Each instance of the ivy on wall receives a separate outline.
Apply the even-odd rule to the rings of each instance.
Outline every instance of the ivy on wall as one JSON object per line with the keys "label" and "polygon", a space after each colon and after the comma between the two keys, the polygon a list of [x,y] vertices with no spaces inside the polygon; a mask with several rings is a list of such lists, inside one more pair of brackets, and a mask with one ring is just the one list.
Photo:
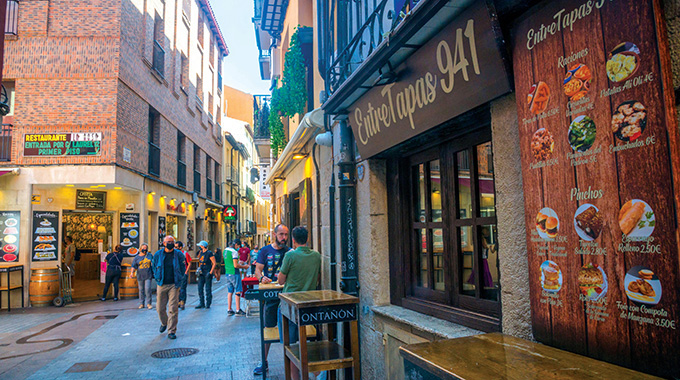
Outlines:
{"label": "ivy on wall", "polygon": [[276,88],[272,91],[271,106],[269,114],[269,129],[271,137],[271,145],[272,151],[275,157],[284,149],[287,143],[281,120],[281,117],[292,117],[303,113],[307,102],[306,83],[306,71],[302,49],[298,34],[299,30],[297,28],[292,36],[289,48],[285,55],[285,64],[283,73],[282,84],[280,88]]}

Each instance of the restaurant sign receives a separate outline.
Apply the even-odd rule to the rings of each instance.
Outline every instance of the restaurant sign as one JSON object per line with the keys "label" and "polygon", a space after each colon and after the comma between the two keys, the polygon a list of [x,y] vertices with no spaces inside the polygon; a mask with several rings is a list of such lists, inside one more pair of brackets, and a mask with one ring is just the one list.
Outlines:
{"label": "restaurant sign", "polygon": [[471,6],[394,70],[399,80],[394,83],[374,87],[349,108],[349,119],[361,158],[366,159],[424,132],[450,119],[502,95],[511,90],[505,63],[500,49],[502,42],[497,22],[491,18],[486,2],[475,2]]}
{"label": "restaurant sign", "polygon": [[96,191],[80,190],[76,190],[76,209],[83,209],[102,210],[106,210],[106,192]]}
{"label": "restaurant sign", "polygon": [[39,134],[25,134],[24,139],[24,156],[86,156],[99,155],[101,151],[102,132],[94,132],[92,133],[61,133]]}
{"label": "restaurant sign", "polygon": [[237,216],[237,207],[234,205],[226,205],[223,210],[223,217],[225,222],[230,221],[236,221],[238,217]]}
{"label": "restaurant sign", "polygon": [[515,82],[524,191],[532,325],[534,339],[557,347],[664,377],[680,377],[680,265],[678,251],[678,189],[680,185],[680,148],[667,39],[663,33],[664,23],[658,1],[627,0],[569,1],[547,1],[530,11],[516,26],[513,32]]}

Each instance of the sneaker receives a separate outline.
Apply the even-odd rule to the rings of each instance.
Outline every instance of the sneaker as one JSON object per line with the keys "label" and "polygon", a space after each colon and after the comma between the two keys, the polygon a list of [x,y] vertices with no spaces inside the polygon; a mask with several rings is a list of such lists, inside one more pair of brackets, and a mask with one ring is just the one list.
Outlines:
{"label": "sneaker", "polygon": [[184,310],[185,308],[185,302],[183,301],[179,301],[178,305],[180,309]]}
{"label": "sneaker", "polygon": [[230,309],[227,313],[228,316],[234,316],[235,314],[235,312],[231,310]]}
{"label": "sneaker", "polygon": [[166,331],[167,327],[167,325],[161,325],[159,329],[159,332],[162,333],[165,331]]}
{"label": "sneaker", "polygon": [[176,334],[174,333],[169,333],[168,336],[169,339],[174,339],[172,340],[176,339]]}
{"label": "sneaker", "polygon": [[153,308],[152,304],[148,304],[147,307],[147,308],[151,310],[152,308],[153,310]]}
{"label": "sneaker", "polygon": [[143,309],[144,307],[143,303],[142,305],[139,305],[138,309]]}
{"label": "sneaker", "polygon": [[106,301],[106,298],[102,297],[101,299],[100,297],[100,301]]}
{"label": "sneaker", "polygon": [[264,365],[261,363],[253,370],[253,375],[262,375],[265,370],[268,372],[268,364],[266,361]]}
{"label": "sneaker", "polygon": [[113,301],[118,301],[118,299],[119,298],[115,297],[114,296]]}
{"label": "sneaker", "polygon": [[206,305],[206,309],[210,309],[210,305]]}
{"label": "sneaker", "polygon": [[201,304],[199,304],[199,305],[194,308],[196,309],[200,309],[205,308],[205,305]]}
{"label": "sneaker", "polygon": [[246,314],[246,313],[239,309],[235,314],[237,316],[245,316]]}

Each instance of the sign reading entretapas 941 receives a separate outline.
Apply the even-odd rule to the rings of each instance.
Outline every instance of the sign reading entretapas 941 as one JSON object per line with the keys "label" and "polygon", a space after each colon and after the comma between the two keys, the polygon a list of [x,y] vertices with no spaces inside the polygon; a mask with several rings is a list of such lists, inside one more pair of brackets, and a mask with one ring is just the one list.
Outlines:
{"label": "sign reading entretapas 941", "polygon": [[60,133],[38,134],[25,134],[24,143],[24,156],[84,156],[99,155],[101,151],[102,132],[89,132],[87,133]]}

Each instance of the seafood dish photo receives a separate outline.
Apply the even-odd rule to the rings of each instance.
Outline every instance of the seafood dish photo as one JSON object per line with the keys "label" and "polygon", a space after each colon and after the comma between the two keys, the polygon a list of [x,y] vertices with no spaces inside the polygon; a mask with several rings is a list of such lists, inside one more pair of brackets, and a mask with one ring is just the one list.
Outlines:
{"label": "seafood dish photo", "polygon": [[635,141],[641,136],[645,129],[647,121],[647,112],[643,104],[638,101],[629,101],[620,103],[612,117],[611,126],[612,131],[617,138],[624,141]]}

